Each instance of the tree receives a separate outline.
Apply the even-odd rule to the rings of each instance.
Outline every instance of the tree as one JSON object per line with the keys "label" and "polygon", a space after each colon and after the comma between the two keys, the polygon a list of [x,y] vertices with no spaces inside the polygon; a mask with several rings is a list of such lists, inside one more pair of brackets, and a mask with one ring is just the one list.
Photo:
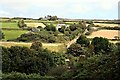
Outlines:
{"label": "tree", "polygon": [[77,29],[76,24],[73,24],[69,26],[70,30],[73,31]]}
{"label": "tree", "polygon": [[42,43],[40,41],[36,41],[34,42],[33,42],[30,48],[33,49],[37,50],[37,51],[42,48]]}
{"label": "tree", "polygon": [[52,24],[48,25],[46,25],[45,29],[48,31],[54,31],[55,32],[56,30],[55,26]]}
{"label": "tree", "polygon": [[2,64],[3,68],[3,73],[6,73],[14,71],[15,72],[19,72],[28,74],[35,73],[42,75],[45,75],[51,67],[55,66],[54,62],[54,58],[50,51],[49,51],[45,49],[39,49],[38,51],[31,49],[30,49],[26,47],[12,46],[12,47],[7,49],[3,48],[2,50],[3,54],[2,52],[3,58],[3,66]]}
{"label": "tree", "polygon": [[5,38],[5,37],[4,33],[0,30],[0,40]]}
{"label": "tree", "polygon": [[82,45],[80,46],[85,46],[85,47],[89,46],[90,42],[88,38],[86,36],[82,35],[77,39],[77,43],[80,44]]}
{"label": "tree", "polygon": [[74,56],[80,56],[83,52],[83,50],[80,44],[72,44],[67,50],[67,54],[70,54]]}
{"label": "tree", "polygon": [[19,28],[23,28],[27,26],[24,21],[23,19],[18,21],[18,26]]}
{"label": "tree", "polygon": [[51,16],[50,20],[57,20],[58,19],[57,16]]}
{"label": "tree", "polygon": [[94,52],[96,53],[102,51],[108,51],[109,47],[108,48],[109,44],[109,40],[106,38],[99,37],[95,37],[95,39],[94,37],[91,43],[94,47]]}

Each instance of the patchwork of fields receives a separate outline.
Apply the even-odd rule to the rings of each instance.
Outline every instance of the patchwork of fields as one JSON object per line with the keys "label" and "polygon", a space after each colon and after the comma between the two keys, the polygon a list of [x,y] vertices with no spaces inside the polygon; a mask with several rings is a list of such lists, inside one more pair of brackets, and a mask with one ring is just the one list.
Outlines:
{"label": "patchwork of fields", "polygon": [[[120,31],[116,30],[98,30],[100,31],[96,31],[91,34],[92,35],[86,36],[89,38],[100,37],[104,37],[110,39],[116,39],[113,37],[118,36],[119,36],[118,33],[120,33]],[[43,45],[44,50],[46,48],[49,50],[57,52],[66,52],[66,50],[67,50],[65,45],[63,44],[65,43],[42,43]],[[25,33],[29,31],[25,30],[2,30],[3,34],[4,32],[5,37],[4,41],[8,40],[15,39],[20,36],[20,35]],[[6,47],[17,46],[23,46],[30,47],[32,43],[16,42],[0,42],[1,45]],[[3,28],[19,29],[18,24],[17,26],[17,22],[2,22],[0,26]],[[24,22],[26,23],[28,27],[36,27],[40,26],[44,28],[45,27],[47,27],[41,22]],[[111,27],[118,26],[117,24],[113,24],[97,23],[93,23],[96,25],[100,25],[102,27],[108,26]],[[46,22],[48,24],[54,23],[52,24],[55,26],[57,25],[57,23],[49,21],[43,21]],[[67,24],[72,24],[75,22],[64,22]],[[116,41],[111,41],[112,43],[116,43]]]}

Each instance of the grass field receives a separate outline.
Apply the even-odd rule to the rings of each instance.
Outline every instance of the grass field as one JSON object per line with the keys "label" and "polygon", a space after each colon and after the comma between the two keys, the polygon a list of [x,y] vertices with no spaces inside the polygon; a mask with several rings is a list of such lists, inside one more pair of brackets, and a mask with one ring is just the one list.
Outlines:
{"label": "grass field", "polygon": [[28,31],[26,30],[2,30],[2,32],[3,32],[5,36],[5,40],[9,40],[14,39],[18,37],[22,34],[26,33]]}
{"label": "grass field", "polygon": [[24,23],[27,24],[28,27],[36,27],[40,26],[44,28],[45,27],[47,27],[42,23],[35,23],[29,22],[31,23]]}
{"label": "grass field", "polygon": [[100,31],[96,31],[91,34],[92,35],[86,36],[89,38],[100,37],[104,37],[110,39],[116,39],[113,37],[118,36],[119,36],[118,33],[120,33],[120,31],[116,30],[98,30]]}
{"label": "grass field", "polygon": [[94,25],[98,25],[102,27],[114,27],[119,25],[117,24],[113,24],[101,23],[94,23]]}
{"label": "grass field", "polygon": [[57,52],[61,52],[65,53],[67,49],[66,48],[64,44],[60,43],[43,43],[43,47],[44,49],[47,48],[49,50]]}
{"label": "grass field", "polygon": [[[64,44],[60,43],[42,43],[44,49],[46,49],[46,48],[51,51],[60,52],[66,52],[66,48]],[[32,43],[28,43],[20,42],[0,42],[1,45],[6,47],[17,46],[22,46],[29,47],[29,49]]]}
{"label": "grass field", "polygon": [[5,28],[18,28],[16,29],[20,28],[18,27],[16,22],[3,22],[1,23],[0,21],[1,26],[0,24],[0,27]]}

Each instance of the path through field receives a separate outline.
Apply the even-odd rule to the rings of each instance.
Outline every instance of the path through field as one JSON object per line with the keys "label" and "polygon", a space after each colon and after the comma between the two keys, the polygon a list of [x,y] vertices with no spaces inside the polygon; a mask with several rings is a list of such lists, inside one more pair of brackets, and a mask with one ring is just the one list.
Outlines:
{"label": "path through field", "polygon": [[72,40],[65,43],[66,47],[69,48],[72,44],[76,43],[77,39],[79,38],[80,34]]}

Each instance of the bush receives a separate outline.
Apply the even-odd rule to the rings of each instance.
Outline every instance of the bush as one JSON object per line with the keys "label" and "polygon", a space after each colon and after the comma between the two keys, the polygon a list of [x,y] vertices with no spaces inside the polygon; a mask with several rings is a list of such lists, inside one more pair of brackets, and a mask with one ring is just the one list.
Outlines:
{"label": "bush", "polygon": [[75,68],[68,70],[70,71],[66,71],[63,75],[69,77],[67,78],[71,77],[72,80],[80,79],[84,79],[83,80],[87,78],[88,79],[97,80],[95,79],[100,80],[110,80],[108,79],[113,80],[118,80],[120,77],[119,75],[120,71],[119,73],[120,69],[119,67],[120,65],[120,59],[119,55],[120,57],[119,51],[115,52],[111,52],[109,53],[108,51],[108,54],[100,54],[102,53],[89,57],[83,61],[75,63],[77,64],[72,66]]}
{"label": "bush", "polygon": [[49,76],[42,76],[39,74],[30,74],[28,75],[24,73],[14,72],[10,72],[12,73],[6,73],[2,74],[2,80],[26,80],[27,78],[27,80],[31,79],[35,79],[46,80],[50,80],[54,78],[55,77]]}
{"label": "bush", "polygon": [[82,46],[86,46],[84,47],[89,46],[90,42],[88,38],[86,36],[82,35],[77,39],[77,43],[81,45]]}
{"label": "bush", "polygon": [[42,48],[42,43],[40,41],[36,41],[34,42],[33,42],[30,48],[33,49],[37,50],[37,51]]}
{"label": "bush", "polygon": [[15,47],[8,48],[8,49],[3,47],[2,50],[3,61],[2,68],[3,73],[11,72],[14,71],[28,74],[35,73],[39,73],[41,75],[45,75],[50,68],[54,66],[55,66],[55,65],[54,61],[53,56],[50,51],[42,49],[38,50],[39,51],[32,50],[26,47],[25,47],[13,46]]}
{"label": "bush", "polygon": [[95,54],[96,53],[102,51],[107,51],[105,52],[109,51],[109,47],[108,49],[109,44],[109,40],[106,38],[99,37],[95,37],[95,39],[94,37],[91,43],[94,47]]}

